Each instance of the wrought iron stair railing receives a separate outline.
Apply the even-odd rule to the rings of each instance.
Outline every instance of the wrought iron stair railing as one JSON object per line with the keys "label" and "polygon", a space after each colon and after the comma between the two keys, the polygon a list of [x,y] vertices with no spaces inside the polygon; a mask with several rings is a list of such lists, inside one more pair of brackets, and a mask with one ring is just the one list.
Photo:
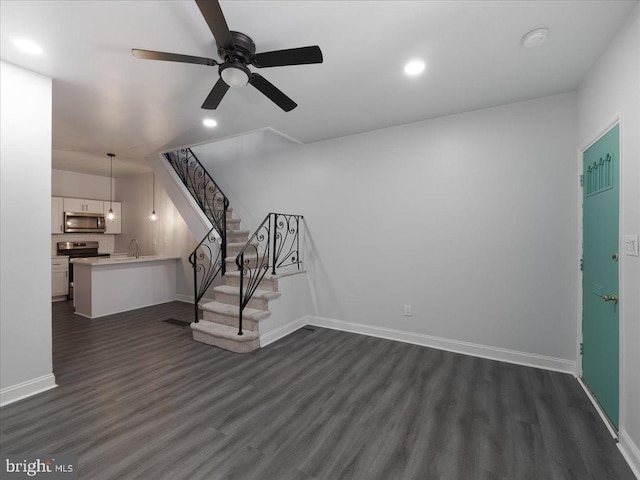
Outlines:
{"label": "wrought iron stair railing", "polygon": [[223,250],[223,257],[226,257],[226,228],[227,212],[229,205],[229,200],[194,154],[190,148],[186,148],[163,154],[176,172],[180,179],[203,212],[211,222],[221,239]]}
{"label": "wrought iron stair railing", "polygon": [[199,303],[218,274],[225,275],[225,261],[227,249],[227,213],[229,206],[229,200],[194,154],[190,148],[164,153],[165,158],[173,168],[184,185],[213,226],[189,256],[189,261],[193,268],[194,274],[194,290],[195,322],[198,323],[198,309]]}
{"label": "wrought iron stair railing", "polygon": [[194,291],[194,310],[195,323],[199,322],[198,316],[199,310],[199,302],[204,296],[216,277],[223,271],[225,262],[222,253],[217,237],[213,233],[216,227],[213,227],[200,242],[189,256],[188,259],[193,269]]}
{"label": "wrought iron stair railing", "polygon": [[[197,204],[211,222],[212,227],[188,257],[193,270],[194,292],[195,324],[199,322],[198,315],[199,303],[218,275],[226,275],[227,231],[227,213],[229,209],[229,200],[194,154],[190,148],[165,153],[164,157],[170,164]],[[263,279],[267,273],[274,275],[299,270],[302,266],[300,232],[304,216],[291,214],[269,213],[236,257],[236,261],[240,274],[238,335],[242,335],[243,312]]]}
{"label": "wrought iron stair railing", "polygon": [[304,217],[300,215],[276,213],[269,213],[236,257],[236,263],[240,272],[239,279],[239,296],[238,335],[242,335],[243,312],[263,279],[267,273],[274,275],[281,273],[287,273],[300,270],[302,263],[300,245],[300,231]]}

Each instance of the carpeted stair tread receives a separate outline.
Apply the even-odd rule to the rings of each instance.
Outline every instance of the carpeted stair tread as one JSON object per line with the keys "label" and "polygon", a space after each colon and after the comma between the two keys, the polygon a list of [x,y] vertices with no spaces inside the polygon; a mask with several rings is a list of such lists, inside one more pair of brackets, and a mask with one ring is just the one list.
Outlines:
{"label": "carpeted stair tread", "polygon": [[[307,273],[306,269],[298,270],[276,274],[265,273],[264,280],[274,279],[275,280],[282,278],[299,274]],[[239,269],[234,271],[227,271],[224,276],[235,277],[240,277],[240,273]]]}
{"label": "carpeted stair tread", "polygon": [[[249,259],[253,261],[258,258],[258,254],[252,249],[248,250],[250,251],[245,252],[245,256],[244,254],[245,259]],[[233,262],[235,263],[237,256],[238,255],[230,255],[225,258],[226,263],[227,262]],[[259,253],[261,253],[260,257],[262,257],[262,252]]]}
{"label": "carpeted stair tread", "polygon": [[[278,292],[256,289],[253,294],[251,298],[264,299],[271,300],[280,297],[282,293]],[[217,292],[225,294],[239,296],[239,286],[220,285],[213,288],[214,292]]]}
{"label": "carpeted stair tread", "polygon": [[214,336],[240,342],[247,342],[259,338],[259,331],[243,331],[243,335],[238,335],[238,328],[211,322],[201,321],[200,322],[191,324],[191,328]]}
{"label": "carpeted stair tread", "polygon": [[228,248],[231,247],[239,247],[240,249],[244,247],[245,246],[247,242],[228,242],[227,244]]}
{"label": "carpeted stair tread", "polygon": [[[239,307],[235,305],[230,305],[220,302],[214,301],[201,305],[202,310],[231,317],[238,317],[239,313]],[[260,310],[246,307],[243,311],[243,318],[255,321],[258,321],[267,317],[270,315],[270,311]]]}
{"label": "carpeted stair tread", "polygon": [[238,335],[238,331],[236,327],[217,324],[209,322],[200,322],[191,324],[193,340],[237,353],[247,353],[256,350],[260,348],[260,337],[258,331],[244,331],[242,335]]}
{"label": "carpeted stair tread", "polygon": [[229,234],[238,236],[242,235],[246,235],[249,236],[250,232],[249,230],[238,229],[227,233]]}

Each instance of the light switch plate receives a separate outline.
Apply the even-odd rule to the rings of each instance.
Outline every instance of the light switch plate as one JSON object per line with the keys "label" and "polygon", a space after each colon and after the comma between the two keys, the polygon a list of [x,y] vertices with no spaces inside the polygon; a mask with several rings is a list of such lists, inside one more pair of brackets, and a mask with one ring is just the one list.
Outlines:
{"label": "light switch plate", "polygon": [[638,234],[633,234],[631,235],[625,235],[624,240],[624,251],[626,255],[633,256],[639,256],[639,246],[638,244],[639,238]]}

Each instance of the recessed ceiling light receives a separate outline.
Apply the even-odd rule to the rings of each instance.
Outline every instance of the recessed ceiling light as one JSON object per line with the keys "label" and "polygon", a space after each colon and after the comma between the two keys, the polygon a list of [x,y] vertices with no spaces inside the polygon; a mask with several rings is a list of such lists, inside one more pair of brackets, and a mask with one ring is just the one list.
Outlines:
{"label": "recessed ceiling light", "polygon": [[14,45],[19,49],[24,52],[33,55],[40,55],[43,53],[43,49],[39,45],[32,41],[22,38],[18,38],[13,41]]}
{"label": "recessed ceiling light", "polygon": [[213,119],[208,118],[203,120],[203,124],[208,127],[211,128],[217,126],[217,122]]}
{"label": "recessed ceiling light", "polygon": [[420,60],[409,61],[405,66],[404,71],[407,75],[412,76],[416,76],[423,72],[425,68],[425,63]]}
{"label": "recessed ceiling light", "polygon": [[529,32],[522,37],[522,45],[526,48],[532,48],[537,47],[541,45],[546,42],[548,36],[549,30],[546,28],[540,28]]}

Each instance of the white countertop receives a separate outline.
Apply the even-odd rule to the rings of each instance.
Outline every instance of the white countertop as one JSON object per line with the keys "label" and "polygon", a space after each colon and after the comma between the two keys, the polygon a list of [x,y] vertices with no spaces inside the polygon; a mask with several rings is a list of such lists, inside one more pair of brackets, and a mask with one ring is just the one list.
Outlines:
{"label": "white countertop", "polygon": [[74,264],[96,266],[109,265],[127,264],[169,260],[176,260],[181,257],[176,256],[154,255],[149,255],[147,256],[140,256],[139,258],[131,257],[121,257],[121,256],[112,258],[108,257],[103,257],[81,258],[73,259],[70,261]]}
{"label": "white countertop", "polygon": [[107,257],[79,258],[73,260],[74,280],[74,306],[76,314],[90,318],[98,318],[116,313],[168,302],[176,299],[177,273],[179,256],[149,255],[138,258],[130,257],[121,257],[111,258]]}

